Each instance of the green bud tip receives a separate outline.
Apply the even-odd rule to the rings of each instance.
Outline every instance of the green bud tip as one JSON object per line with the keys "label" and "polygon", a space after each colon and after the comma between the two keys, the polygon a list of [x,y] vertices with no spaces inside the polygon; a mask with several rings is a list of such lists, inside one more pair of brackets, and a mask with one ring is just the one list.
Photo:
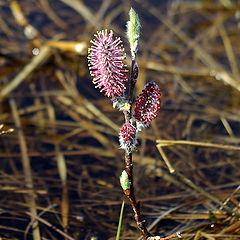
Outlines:
{"label": "green bud tip", "polygon": [[134,11],[132,7],[129,12],[129,21],[127,23],[127,37],[129,41],[132,55],[134,56],[137,51],[137,46],[140,35],[140,26],[141,28],[140,22],[138,16],[135,11]]}
{"label": "green bud tip", "polygon": [[123,189],[125,191],[130,189],[130,183],[127,172],[124,170],[121,175],[120,178],[120,182],[121,186]]}

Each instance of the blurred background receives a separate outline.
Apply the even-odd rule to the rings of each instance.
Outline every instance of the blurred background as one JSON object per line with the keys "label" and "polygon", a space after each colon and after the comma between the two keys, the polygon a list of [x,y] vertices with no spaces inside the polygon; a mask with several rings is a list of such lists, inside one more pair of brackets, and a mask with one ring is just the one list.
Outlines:
{"label": "blurred background", "polygon": [[[136,197],[141,201],[143,218],[154,234],[164,236],[180,231],[183,239],[240,239],[240,225],[238,211],[240,196],[239,188],[240,180],[240,146],[240,76],[239,72],[240,46],[240,2],[232,0],[138,0],[134,1],[114,0],[8,0],[0,0],[0,193],[0,239],[35,239],[70,239],[93,240],[115,239],[121,204],[126,199],[121,235],[121,239],[138,239],[139,235],[131,208],[120,187],[119,177],[124,167],[124,151],[119,149],[118,134],[124,119],[122,113],[112,107],[111,101],[95,88],[88,70],[87,49],[96,30],[113,29],[115,36],[120,36],[127,54],[126,64],[130,65],[130,50],[125,34],[129,10],[132,6],[139,15],[141,25],[141,36],[137,59],[139,66],[139,77],[136,89],[137,94],[141,91],[146,82],[154,81],[159,85],[162,95],[161,110],[152,124],[139,135],[139,144],[133,156]],[[191,186],[177,175],[171,174],[166,164],[166,158],[175,170],[195,185]],[[156,140],[170,140],[174,142],[163,144],[158,149]],[[183,140],[185,145],[176,145],[176,140]]]}

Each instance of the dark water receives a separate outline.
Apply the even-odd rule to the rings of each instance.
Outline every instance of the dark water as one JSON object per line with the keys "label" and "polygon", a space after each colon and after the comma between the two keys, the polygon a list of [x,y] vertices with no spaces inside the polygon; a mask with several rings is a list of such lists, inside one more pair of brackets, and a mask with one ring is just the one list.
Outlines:
{"label": "dark water", "polygon": [[[13,16],[9,2],[0,2],[0,92],[31,62],[33,48],[41,49],[49,40],[56,39],[69,42],[83,41],[88,44],[96,31],[107,28],[113,30],[116,36],[120,36],[126,49],[128,66],[130,57],[129,45],[125,35],[125,28],[129,10],[132,5],[139,15],[142,27],[137,59],[139,66],[139,76],[136,92],[139,93],[146,82],[155,81],[162,90],[162,105],[158,115],[151,126],[139,135],[139,143],[134,156],[134,184],[137,198],[142,201],[142,213],[149,226],[157,217],[174,207],[182,206],[157,224],[151,232],[165,236],[180,231],[194,235],[199,230],[218,234],[229,222],[220,217],[216,222],[206,216],[209,211],[216,211],[220,206],[185,184],[171,174],[156,147],[156,139],[196,141],[200,142],[234,146],[239,146],[239,72],[238,68],[239,52],[239,23],[236,17],[240,8],[235,1],[196,1],[77,1],[75,7],[79,3],[84,3],[87,11],[77,10],[61,1],[35,1],[27,0],[18,2],[27,21],[40,33],[32,41],[24,35],[25,26],[20,26]],[[106,117],[119,127],[124,123],[124,116],[116,109],[112,109],[111,102],[92,84],[87,65],[87,50],[80,55],[65,46],[52,49],[50,57],[25,78],[0,101],[1,121],[7,128],[15,128],[15,133],[0,136],[0,152],[1,164],[0,179],[2,188],[1,197],[0,237],[4,239],[22,239],[30,221],[29,216],[25,213],[30,210],[26,203],[24,177],[19,139],[9,100],[15,99],[31,164],[31,173],[34,185],[35,199],[39,215],[41,236],[47,239],[64,239],[63,234],[55,230],[63,231],[61,203],[69,206],[67,234],[75,239],[115,239],[119,213],[122,200],[126,200],[121,239],[136,239],[139,235],[128,200],[124,198],[119,182],[119,177],[124,167],[124,152],[119,149],[118,130],[103,118]],[[234,192],[239,183],[239,152],[225,149],[184,145],[163,148],[167,157],[176,170],[222,202],[232,194],[234,195],[227,205],[234,210],[239,200],[238,191]],[[57,163],[58,150],[63,154],[67,168],[67,189],[68,203],[64,202],[63,186],[59,174]],[[95,17],[99,17],[95,27],[90,21]],[[97,115],[92,105],[102,113],[104,117]],[[25,239],[32,239],[32,229]],[[216,228],[208,228],[214,223]],[[231,234],[240,234],[237,230]],[[193,239],[186,235],[184,239]],[[200,213],[205,215],[201,218]]]}

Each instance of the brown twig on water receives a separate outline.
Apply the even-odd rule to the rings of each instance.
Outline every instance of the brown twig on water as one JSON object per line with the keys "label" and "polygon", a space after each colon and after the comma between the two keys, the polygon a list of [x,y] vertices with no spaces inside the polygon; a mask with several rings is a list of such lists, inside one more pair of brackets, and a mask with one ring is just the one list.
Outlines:
{"label": "brown twig on water", "polygon": [[[238,215],[238,213],[236,212],[231,208],[227,206],[220,200],[211,194],[206,191],[201,187],[197,185],[178,171],[176,171],[168,159],[165,153],[162,148],[161,143],[158,143],[162,141],[161,140],[157,140],[158,144],[157,147],[160,153],[168,168],[170,173],[174,175],[178,179],[185,184],[193,189],[197,192],[206,197],[218,205],[225,209],[228,214],[231,215]],[[199,143],[187,141],[166,141],[163,146],[173,145],[182,144],[187,144],[195,146],[210,147],[217,147],[225,149],[226,145],[221,145],[209,143],[205,143],[197,142]],[[229,146],[229,149],[239,150],[239,147]]]}
{"label": "brown twig on water", "polygon": [[31,214],[32,221],[33,237],[34,240],[39,240],[41,239],[38,221],[36,220],[37,212],[36,207],[36,203],[34,197],[33,182],[31,170],[30,161],[28,154],[26,142],[23,131],[21,127],[21,124],[17,109],[16,102],[12,99],[11,98],[10,103],[10,104],[14,121],[17,129],[19,143],[22,157],[22,163],[24,174],[25,181],[25,185],[28,190],[26,197],[29,207]]}

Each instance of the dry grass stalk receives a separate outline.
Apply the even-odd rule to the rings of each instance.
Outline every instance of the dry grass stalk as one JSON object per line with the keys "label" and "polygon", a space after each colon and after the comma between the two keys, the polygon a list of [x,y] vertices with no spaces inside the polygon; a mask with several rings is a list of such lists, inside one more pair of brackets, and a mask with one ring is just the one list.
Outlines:
{"label": "dry grass stalk", "polygon": [[26,65],[18,75],[0,91],[0,99],[2,99],[4,98],[22,83],[37,67],[41,64],[46,61],[51,54],[51,48],[47,46],[43,46],[40,50],[40,51],[39,55],[33,57],[29,64]]}
{"label": "dry grass stalk", "polygon": [[[1,162],[0,181],[1,185],[0,218],[1,237],[9,239],[22,239],[25,231],[30,230],[29,217],[39,220],[42,235],[48,238],[87,239],[93,236],[103,239],[112,239],[116,232],[117,218],[122,195],[117,178],[122,167],[122,154],[117,148],[118,129],[122,122],[118,112],[104,99],[100,97],[92,87],[86,64],[85,48],[96,29],[105,28],[113,29],[119,36],[125,36],[124,28],[130,4],[126,1],[84,1],[84,6],[82,1],[56,1],[42,0],[37,3],[29,0],[23,1],[14,0],[0,2],[1,43],[0,50],[0,94],[2,93],[0,112],[0,121],[5,127],[0,127],[0,132],[14,127],[8,99],[15,98],[27,149],[27,156],[31,159],[34,185],[34,196],[39,215],[35,216],[25,210],[29,207],[24,196],[29,193],[29,189],[23,189],[25,180],[21,173],[21,164],[22,154],[17,151],[19,143],[12,134],[0,135],[1,146],[0,156]],[[157,81],[162,90],[163,100],[160,115],[149,130],[140,136],[139,146],[133,154],[135,160],[136,194],[143,204],[144,215],[153,227],[151,231],[163,236],[181,230],[183,240],[209,239],[224,240],[238,239],[240,234],[237,217],[229,215],[223,206],[230,207],[233,212],[239,208],[239,126],[240,122],[239,101],[239,72],[237,68],[240,57],[239,50],[239,7],[235,1],[148,1],[138,0],[136,5],[142,24],[142,40],[139,44],[139,67],[141,74],[137,84],[137,90],[141,90],[145,83],[152,80]],[[170,173],[154,147],[156,139],[166,139],[159,143],[165,157],[173,171],[179,172],[196,185],[189,186]],[[63,188],[56,162],[57,153],[63,154],[68,173],[68,193],[63,193]],[[136,239],[136,230],[131,226],[132,219],[125,217],[123,221],[122,239]],[[33,57],[32,50],[41,46],[50,48],[50,55],[34,66],[30,66],[39,56]],[[192,190],[196,186],[200,186],[203,190],[219,200],[219,204],[211,200],[198,189]],[[82,47],[79,55],[75,50],[79,42]],[[62,199],[68,195],[68,202]],[[64,203],[69,209],[60,206]],[[68,234],[63,231],[67,226]],[[52,121],[53,112],[56,119]],[[174,142],[168,139],[179,139]]]}
{"label": "dry grass stalk", "polygon": [[36,203],[34,197],[34,188],[31,169],[29,156],[28,155],[27,145],[26,142],[22,128],[20,119],[18,113],[17,107],[15,102],[12,98],[10,101],[11,111],[12,109],[12,115],[14,120],[18,135],[18,139],[20,147],[22,158],[22,163],[24,174],[25,181],[25,185],[28,190],[26,197],[28,206],[32,215],[31,220],[32,218],[33,239],[35,240],[39,240],[41,239],[38,221],[37,222],[36,215],[37,217]]}

